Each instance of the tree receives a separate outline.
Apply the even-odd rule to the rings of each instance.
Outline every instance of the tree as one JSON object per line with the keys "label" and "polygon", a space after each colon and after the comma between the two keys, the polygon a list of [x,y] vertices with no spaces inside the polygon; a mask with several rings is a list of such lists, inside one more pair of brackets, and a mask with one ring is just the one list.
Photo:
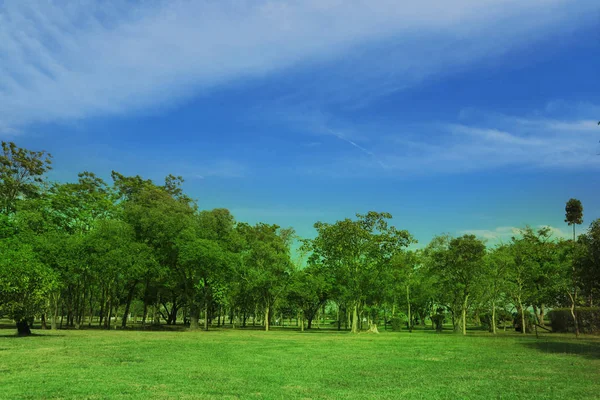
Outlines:
{"label": "tree", "polygon": [[306,268],[300,269],[295,269],[291,275],[290,284],[287,291],[287,297],[290,303],[296,305],[300,311],[301,315],[300,327],[303,332],[305,326],[304,321],[307,320],[307,329],[311,328],[312,322],[320,308],[327,302],[331,289],[331,276],[327,274],[327,270],[321,265],[310,264]]}
{"label": "tree", "polygon": [[434,238],[425,250],[425,264],[430,274],[433,275],[435,284],[438,288],[437,295],[438,300],[448,308],[452,314],[453,325],[456,331],[460,330],[466,335],[466,314],[474,301],[481,298],[485,279],[485,271],[484,258],[486,254],[485,244],[473,235],[465,235],[456,239],[446,235]]}
{"label": "tree", "polygon": [[[351,331],[356,334],[359,330],[359,308],[364,305],[376,309],[380,300],[381,288],[381,278],[384,274],[385,269],[389,267],[391,258],[397,253],[414,241],[408,231],[400,230],[388,225],[388,220],[392,218],[391,214],[370,211],[366,214],[357,214],[357,220],[346,219],[332,224],[318,222],[314,225],[317,230],[317,237],[307,243],[312,253],[308,262],[321,264],[326,268],[331,269],[338,285],[344,285],[353,310]],[[370,330],[377,332],[377,320],[372,320]]]}
{"label": "tree", "polygon": [[30,322],[37,315],[42,313],[46,304],[47,295],[52,291],[56,283],[54,272],[39,261],[31,246],[22,243],[18,240],[12,239],[5,239],[0,241],[0,311],[16,321],[18,335],[31,335]]}
{"label": "tree", "polygon": [[[573,255],[575,254],[576,238],[575,226],[583,223],[583,206],[579,200],[572,198],[566,203],[565,209],[566,213],[565,222],[573,226],[573,247],[574,245]],[[574,321],[576,337],[579,337],[579,330],[578,323],[576,315],[577,290],[575,264],[575,259],[573,256],[572,271],[572,282],[573,280],[572,290],[568,293],[571,300],[571,313]]]}
{"label": "tree", "polygon": [[157,323],[161,305],[166,309],[168,305],[166,301],[160,301],[169,298],[171,305],[171,309],[167,311],[167,323],[175,323],[178,310],[185,301],[185,294],[181,287],[179,249],[177,241],[183,231],[190,228],[193,224],[196,205],[186,197],[173,197],[172,180],[168,190],[138,176],[134,177],[124,177],[114,171],[115,187],[121,209],[119,217],[133,227],[135,241],[148,245],[152,251],[153,257],[157,262],[156,267],[148,270],[140,283],[144,282],[144,323],[149,303],[153,305],[154,314]]}
{"label": "tree", "polygon": [[411,296],[411,289],[414,295],[414,287],[417,283],[416,274],[421,261],[419,252],[411,251],[405,251],[395,254],[391,261],[390,275],[387,277],[392,295],[393,308],[400,297],[405,297],[409,331],[412,332],[413,322],[412,307],[414,300]]}
{"label": "tree", "polygon": [[575,226],[583,223],[583,207],[581,201],[576,199],[572,198],[566,203],[565,211],[566,213],[565,222],[567,222],[569,226],[573,225],[573,242],[576,238],[575,231]]}
{"label": "tree", "polygon": [[510,270],[513,258],[510,252],[510,247],[506,245],[500,245],[491,251],[488,255],[486,266],[487,266],[486,276],[487,295],[491,310],[491,323],[492,333],[496,334],[497,330],[496,323],[496,318],[497,304],[500,298],[507,290],[507,276]]}
{"label": "tree", "polygon": [[28,198],[36,196],[39,192],[39,186],[43,181],[43,176],[51,167],[51,155],[43,151],[32,151],[17,147],[15,143],[1,141],[2,152],[0,154],[0,213],[8,214],[15,211],[17,201],[21,198]]}
{"label": "tree", "polygon": [[454,282],[461,294],[462,300],[461,309],[462,333],[466,336],[466,315],[469,308],[469,302],[481,287],[482,279],[484,276],[483,262],[486,252],[485,244],[473,235],[466,235],[451,240],[448,249],[448,260],[446,272]]}
{"label": "tree", "polygon": [[213,299],[215,286],[224,283],[228,274],[229,267],[234,261],[234,252],[236,244],[235,227],[235,221],[227,209],[216,209],[211,211],[202,211],[196,218],[196,223],[181,234],[178,240],[179,260],[178,266],[184,286],[188,303],[190,307],[190,329],[198,329],[198,323],[199,301],[202,300],[205,312],[204,329],[208,331],[209,308]]}
{"label": "tree", "polygon": [[583,296],[587,297],[587,303],[590,307],[594,306],[596,300],[600,295],[600,219],[596,219],[590,225],[588,231],[584,234],[579,236],[578,241],[577,251],[575,255],[575,268],[577,272],[577,278],[578,284],[581,288]]}
{"label": "tree", "polygon": [[292,263],[290,257],[290,241],[293,235],[293,231],[289,229],[282,229],[278,226],[260,223],[253,226],[243,223],[236,226],[243,242],[241,256],[241,263],[239,271],[239,278],[245,281],[249,290],[256,294],[257,298],[262,300],[262,305],[264,309],[264,319],[265,331],[269,331],[270,325],[271,312],[277,300],[282,296],[289,281],[290,274],[292,270]]}

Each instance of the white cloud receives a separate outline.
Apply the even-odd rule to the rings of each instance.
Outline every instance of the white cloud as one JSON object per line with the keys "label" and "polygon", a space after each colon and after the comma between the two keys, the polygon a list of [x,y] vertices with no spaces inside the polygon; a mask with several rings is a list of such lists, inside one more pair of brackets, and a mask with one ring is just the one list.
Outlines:
{"label": "white cloud", "polygon": [[[491,245],[502,243],[506,243],[510,241],[512,237],[518,237],[523,228],[506,226],[504,227],[499,227],[492,229],[478,229],[464,230],[459,232],[460,235],[471,234],[487,241]],[[557,227],[546,225],[538,225],[533,229],[538,230],[542,228],[549,228],[552,238],[557,239],[567,239],[572,238],[572,233]],[[577,237],[584,232],[576,232]]]}
{"label": "white cloud", "polygon": [[9,131],[37,122],[70,120],[94,116],[121,114],[171,105],[187,97],[223,84],[247,78],[262,77],[289,67],[335,65],[335,80],[328,75],[306,87],[307,91],[321,90],[321,95],[334,101],[350,96],[355,100],[402,88],[436,74],[445,73],[493,55],[497,55],[545,36],[586,22],[600,6],[593,0],[580,0],[576,7],[568,0],[478,0],[401,2],[389,0],[302,0],[276,1],[264,0],[212,1],[156,0],[141,2],[114,1],[98,3],[91,0],[76,1],[9,0],[0,4],[0,130]]}
{"label": "white cloud", "polygon": [[[580,115],[580,119],[556,119],[537,113],[529,117],[494,114],[469,109],[459,115],[459,123],[428,123],[406,126],[356,126],[350,131],[354,139],[368,154],[338,152],[337,158],[325,160],[324,165],[309,165],[304,170],[311,174],[327,174],[331,176],[374,175],[388,175],[411,178],[429,175],[450,174],[513,167],[522,169],[579,170],[600,169],[600,145],[598,141],[600,133],[595,114]],[[379,134],[368,136],[372,131]],[[344,127],[337,120],[336,125]]]}
{"label": "white cloud", "polygon": [[519,231],[519,228],[513,227],[499,227],[490,230],[486,229],[482,229],[464,230],[459,232],[460,235],[471,234],[483,239],[493,242],[500,241],[506,242],[510,240],[514,236],[518,235]]}

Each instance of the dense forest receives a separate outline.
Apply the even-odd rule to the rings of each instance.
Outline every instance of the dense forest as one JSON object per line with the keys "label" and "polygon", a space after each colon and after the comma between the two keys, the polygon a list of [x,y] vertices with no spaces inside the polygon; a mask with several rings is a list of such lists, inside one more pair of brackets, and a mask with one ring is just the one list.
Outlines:
{"label": "dense forest", "polygon": [[234,329],[257,324],[265,329],[291,321],[304,331],[328,318],[333,329],[377,332],[382,323],[411,329],[418,324],[441,330],[444,323],[465,335],[467,325],[485,326],[495,334],[499,324],[509,324],[526,333],[531,326],[544,327],[549,309],[556,314],[552,322],[562,321],[565,329],[577,333],[597,329],[598,308],[594,308],[600,293],[600,219],[576,236],[576,226],[583,224],[583,207],[576,198],[565,203],[565,222],[574,227],[572,240],[553,237],[551,229],[525,227],[508,242],[491,247],[474,235],[439,235],[420,250],[411,250],[415,241],[408,231],[392,226],[390,213],[372,211],[332,223],[316,222],[314,239],[299,239],[293,229],[262,223],[252,225],[237,221],[227,209],[201,210],[197,202],[182,191],[183,178],[169,175],[161,185],[139,176],[125,176],[113,170],[111,184],[90,172],[79,173],[77,182],[49,182],[45,174],[51,169],[51,155],[43,151],[31,151],[3,141],[0,162],[0,316],[15,320],[19,334],[27,335],[36,318],[44,328],[119,327],[187,324],[191,330],[226,325]]}

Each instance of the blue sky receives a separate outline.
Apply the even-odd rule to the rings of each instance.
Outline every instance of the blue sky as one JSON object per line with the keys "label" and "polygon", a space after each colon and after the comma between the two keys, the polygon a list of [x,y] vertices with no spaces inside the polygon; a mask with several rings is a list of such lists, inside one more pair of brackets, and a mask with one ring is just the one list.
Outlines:
{"label": "blue sky", "polygon": [[600,215],[599,192],[600,147],[600,2],[588,0],[474,0],[405,2],[388,0],[220,1],[34,1],[0,0],[0,138],[27,148],[48,150],[56,157],[51,179],[74,180],[78,171],[90,170],[108,179],[112,169],[127,174],[139,174],[158,181],[171,172],[186,178],[185,188],[203,208],[228,207],[240,221],[262,221],[295,227],[301,236],[312,236],[314,221],[332,221],[370,210],[389,211],[398,227],[410,230],[423,246],[436,234],[473,232],[493,243],[511,237],[515,227],[551,225],[559,237],[569,232],[564,221],[564,204],[571,196],[583,200],[586,225]]}

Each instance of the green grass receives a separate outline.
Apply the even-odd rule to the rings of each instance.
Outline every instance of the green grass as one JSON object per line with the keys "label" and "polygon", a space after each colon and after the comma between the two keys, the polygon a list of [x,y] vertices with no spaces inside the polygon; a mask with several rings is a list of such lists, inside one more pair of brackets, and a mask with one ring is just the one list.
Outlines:
{"label": "green grass", "polygon": [[472,332],[468,337],[447,333],[441,334],[425,331],[357,335],[323,331],[315,333],[218,330],[207,332],[159,332],[86,330],[78,331],[36,331],[37,336],[16,339],[9,330],[2,330],[0,335],[0,398],[13,399],[114,399],[275,398],[312,398],[347,399],[384,398],[395,399],[546,398],[585,399],[600,398],[600,338],[589,337],[577,340],[572,337],[546,334],[539,339],[503,333],[496,338],[484,332]]}

